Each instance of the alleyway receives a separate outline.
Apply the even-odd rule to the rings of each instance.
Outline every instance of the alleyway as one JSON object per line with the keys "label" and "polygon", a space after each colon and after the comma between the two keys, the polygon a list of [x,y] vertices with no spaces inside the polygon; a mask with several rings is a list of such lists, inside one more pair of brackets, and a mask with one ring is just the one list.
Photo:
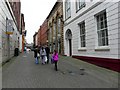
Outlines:
{"label": "alleyway", "polygon": [[[60,57],[58,65],[58,72],[54,71],[54,66],[53,64],[49,64],[43,65],[41,63],[37,65],[35,64],[33,56],[33,52],[28,53],[21,54],[17,57],[15,57],[9,62],[3,66],[3,71],[2,76],[3,82],[2,80],[3,86],[2,84],[3,88],[117,88],[118,86],[118,74],[115,72],[102,68],[83,62],[79,60],[74,59],[70,57],[60,56]],[[79,69],[84,69],[83,71]]]}

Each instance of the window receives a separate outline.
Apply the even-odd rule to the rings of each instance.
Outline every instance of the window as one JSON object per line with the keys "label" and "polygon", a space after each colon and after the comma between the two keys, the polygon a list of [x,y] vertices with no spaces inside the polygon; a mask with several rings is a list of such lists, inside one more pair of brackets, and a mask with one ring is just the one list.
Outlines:
{"label": "window", "polygon": [[56,23],[54,23],[54,25],[53,36],[54,38],[56,35]]}
{"label": "window", "polygon": [[67,19],[71,16],[70,5],[70,0],[66,0],[65,5],[65,18]]}
{"label": "window", "polygon": [[83,22],[79,24],[80,28],[80,37],[81,47],[86,47],[86,41],[85,37],[86,39],[85,32],[85,22],[83,20]]}
{"label": "window", "polygon": [[49,36],[50,44],[52,41],[52,27],[50,27]]}
{"label": "window", "polygon": [[85,8],[85,0],[76,0],[76,11],[77,11],[83,8],[84,6]]}
{"label": "window", "polygon": [[97,23],[97,27],[98,41],[98,46],[108,46],[108,34],[107,23],[106,12],[105,11],[96,16]]}
{"label": "window", "polygon": [[60,34],[61,30],[61,21],[59,17],[57,22],[58,26],[57,24],[58,28],[58,34]]}

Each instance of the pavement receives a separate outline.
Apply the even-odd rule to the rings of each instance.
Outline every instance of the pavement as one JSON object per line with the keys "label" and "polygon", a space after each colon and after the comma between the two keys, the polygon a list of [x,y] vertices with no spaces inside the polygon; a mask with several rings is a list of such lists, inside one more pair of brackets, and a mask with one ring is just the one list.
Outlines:
{"label": "pavement", "polygon": [[119,73],[114,71],[110,70],[100,67],[94,65],[77,59],[70,57],[64,56],[60,56],[59,54],[58,71],[55,71],[54,68],[54,64],[48,63],[50,64],[41,65],[41,59],[39,64],[35,64],[35,61],[33,52],[31,51],[32,52],[24,53],[21,54],[17,57],[15,57],[7,63],[2,67],[2,88],[118,88],[119,85],[120,87],[119,78]]}

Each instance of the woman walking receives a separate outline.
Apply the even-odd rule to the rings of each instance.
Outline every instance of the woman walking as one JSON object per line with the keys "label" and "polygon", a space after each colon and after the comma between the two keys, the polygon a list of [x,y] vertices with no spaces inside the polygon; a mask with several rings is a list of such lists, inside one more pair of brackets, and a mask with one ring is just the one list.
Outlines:
{"label": "woman walking", "polygon": [[57,66],[58,58],[58,54],[56,50],[54,50],[54,52],[52,56],[53,59],[55,64],[55,70],[58,71]]}
{"label": "woman walking", "polygon": [[45,64],[45,60],[46,52],[43,46],[40,51],[41,59],[42,60],[42,64]]}

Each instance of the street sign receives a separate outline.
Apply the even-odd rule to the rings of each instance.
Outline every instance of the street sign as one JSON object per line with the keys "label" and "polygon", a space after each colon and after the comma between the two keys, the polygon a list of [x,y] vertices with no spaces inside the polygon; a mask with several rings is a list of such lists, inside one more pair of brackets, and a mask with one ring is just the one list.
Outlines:
{"label": "street sign", "polygon": [[6,34],[13,34],[13,21],[11,19],[7,19],[6,22]]}

